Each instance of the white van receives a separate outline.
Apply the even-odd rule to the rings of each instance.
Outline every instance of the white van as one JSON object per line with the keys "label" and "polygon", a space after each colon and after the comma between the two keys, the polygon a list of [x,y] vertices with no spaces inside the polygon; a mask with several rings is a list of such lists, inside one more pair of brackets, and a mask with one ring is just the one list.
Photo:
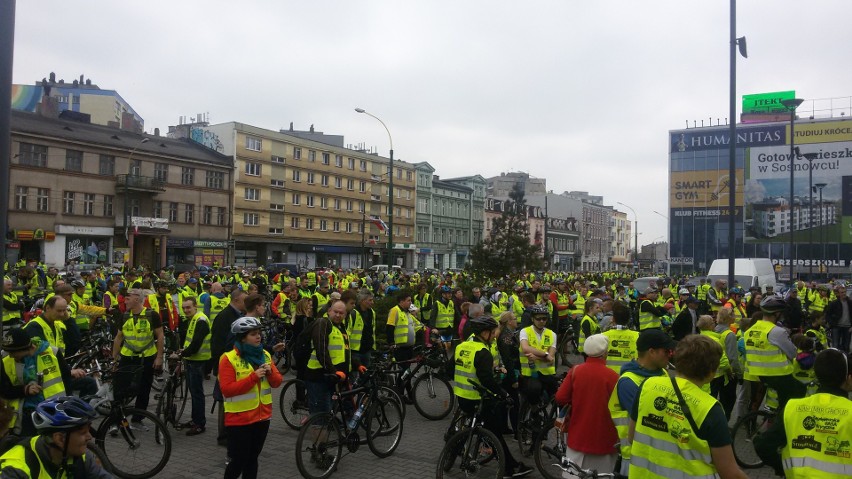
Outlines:
{"label": "white van", "polygon": [[[767,258],[735,258],[735,264],[734,275],[735,279],[744,290],[748,290],[751,286],[756,286],[765,291],[767,286],[776,287],[776,281],[775,271],[771,260]],[[728,276],[728,259],[718,259],[713,261],[706,277],[712,286],[717,279],[727,280]]]}
{"label": "white van", "polygon": [[[386,273],[388,270],[388,265],[384,264],[377,264],[379,265],[374,265],[369,268],[370,271],[377,273]],[[397,265],[392,265],[392,271],[397,274],[401,271],[401,267]]]}

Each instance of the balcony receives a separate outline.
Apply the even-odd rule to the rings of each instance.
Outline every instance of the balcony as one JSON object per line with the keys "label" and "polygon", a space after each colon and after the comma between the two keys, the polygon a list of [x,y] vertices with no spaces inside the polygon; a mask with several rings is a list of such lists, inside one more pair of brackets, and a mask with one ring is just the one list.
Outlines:
{"label": "balcony", "polygon": [[166,192],[165,182],[152,177],[132,175],[116,175],[116,193],[136,192],[153,193]]}

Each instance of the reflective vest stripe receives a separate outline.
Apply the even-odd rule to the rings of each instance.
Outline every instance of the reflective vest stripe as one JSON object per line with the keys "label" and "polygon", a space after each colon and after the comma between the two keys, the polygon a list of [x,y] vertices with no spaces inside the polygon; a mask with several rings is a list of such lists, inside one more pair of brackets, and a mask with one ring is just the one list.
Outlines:
{"label": "reflective vest stripe", "polygon": [[652,328],[660,328],[661,324],[660,319],[651,312],[641,311],[641,308],[643,304],[647,303],[654,307],[653,303],[649,300],[645,300],[640,303],[639,322],[640,330]]}
{"label": "reflective vest stripe", "polygon": [[[652,462],[646,458],[633,455],[630,459],[630,464],[647,470],[653,473],[668,479],[718,479],[718,474],[700,475],[688,474],[676,469],[668,468],[656,463]],[[636,473],[631,473],[632,475]]]}
{"label": "reflective vest stripe", "polygon": [[712,457],[701,453],[695,450],[682,448],[678,447],[675,443],[659,439],[637,431],[634,436],[634,441],[638,440],[645,444],[649,445],[655,449],[679,455],[687,460],[694,461],[700,461],[708,464],[712,463]]}
{"label": "reflective vest stripe", "polygon": [[452,327],[455,311],[453,303],[449,301],[446,305],[441,301],[436,301],[435,304],[438,311],[436,319],[436,328],[443,329]]}
{"label": "reflective vest stripe", "polygon": [[848,477],[852,476],[852,463],[842,464],[829,462],[810,457],[791,457],[783,460],[783,466],[786,471],[795,468],[799,468],[808,467],[823,472],[837,474],[842,477]]}
{"label": "reflective vest stripe", "polygon": [[[258,407],[262,404],[272,404],[271,388],[266,377],[263,377],[259,383],[254,385],[250,391],[246,393],[228,398],[224,398],[224,409],[226,413],[238,413],[252,410]],[[235,370],[235,380],[239,381],[254,373],[254,368],[248,363],[237,355],[236,350],[232,350],[224,354]],[[266,351],[264,351],[265,363],[271,363],[271,355]]]}

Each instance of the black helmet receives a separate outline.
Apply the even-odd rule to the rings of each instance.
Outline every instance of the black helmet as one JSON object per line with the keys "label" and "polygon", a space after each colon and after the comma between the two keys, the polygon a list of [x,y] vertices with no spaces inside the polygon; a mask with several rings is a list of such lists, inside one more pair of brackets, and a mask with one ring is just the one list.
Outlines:
{"label": "black helmet", "polygon": [[550,314],[546,306],[540,304],[536,304],[528,308],[532,316],[544,315],[548,315]]}
{"label": "black helmet", "polygon": [[73,280],[70,285],[75,289],[85,287],[85,283],[81,280]]}
{"label": "black helmet", "polygon": [[771,314],[783,312],[787,309],[787,305],[786,300],[779,296],[774,295],[768,296],[761,301],[760,306],[761,311],[765,313]]}
{"label": "black helmet", "polygon": [[484,331],[492,330],[498,327],[498,323],[490,316],[485,315],[467,320],[471,330],[474,334],[478,334]]}

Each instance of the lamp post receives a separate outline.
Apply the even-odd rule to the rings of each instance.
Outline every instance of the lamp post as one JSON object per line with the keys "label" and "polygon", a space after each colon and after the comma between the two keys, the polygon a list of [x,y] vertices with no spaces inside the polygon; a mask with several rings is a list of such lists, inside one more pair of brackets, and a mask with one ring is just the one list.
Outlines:
{"label": "lamp post", "polygon": [[671,227],[669,217],[655,210],[653,212],[658,215],[662,217],[666,220],[667,224],[667,236],[668,240],[667,249],[667,263],[666,274],[670,276],[671,262],[670,264],[671,258]]}
{"label": "lamp post", "polygon": [[782,104],[790,113],[790,156],[789,171],[790,169],[789,214],[789,279],[792,286],[794,279],[794,250],[795,246],[793,237],[794,229],[793,215],[794,209],[794,172],[795,150],[795,133],[794,129],[795,121],[795,112],[798,107],[804,100],[795,98],[782,100]]}
{"label": "lamp post", "polygon": [[616,203],[629,209],[633,213],[634,217],[634,261],[635,265],[634,268],[634,272],[638,267],[638,216],[633,208],[628,205],[621,202]]}
{"label": "lamp post", "polygon": [[[800,155],[808,160],[809,166],[809,196],[808,221],[809,243],[808,253],[810,257],[809,266],[809,280],[811,280],[813,276],[813,214],[813,195],[814,191],[813,182],[813,173],[812,164],[813,160],[818,158],[818,153],[805,153]],[[795,150],[798,157],[800,153],[798,146]]]}
{"label": "lamp post", "polygon": [[379,121],[385,129],[389,138],[390,149],[388,173],[389,180],[388,187],[389,198],[388,221],[388,267],[389,273],[392,269],[393,261],[393,215],[394,211],[393,186],[393,160],[394,152],[392,138],[389,130],[383,121],[379,118],[361,108],[354,108],[357,113],[365,114]]}
{"label": "lamp post", "polygon": [[818,183],[812,187],[819,190],[819,213],[820,239],[821,253],[820,258],[821,264],[825,257],[824,231],[823,202],[823,195],[822,197],[823,188],[827,186],[827,183]]}

